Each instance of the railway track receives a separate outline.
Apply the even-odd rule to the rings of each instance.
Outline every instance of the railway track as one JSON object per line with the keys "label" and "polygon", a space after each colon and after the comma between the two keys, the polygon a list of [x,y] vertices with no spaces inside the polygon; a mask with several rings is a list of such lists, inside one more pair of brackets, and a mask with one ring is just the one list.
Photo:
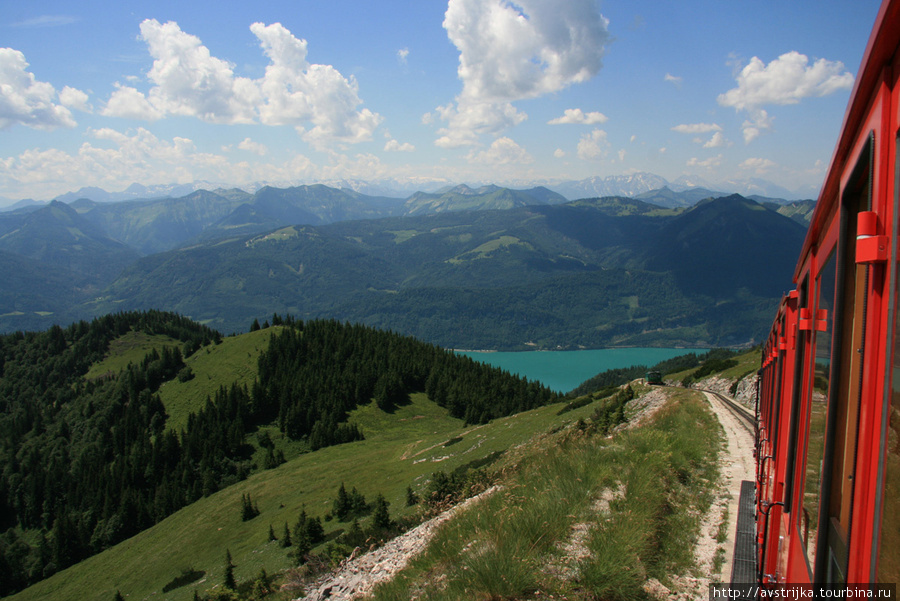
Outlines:
{"label": "railway track", "polygon": [[751,435],[755,434],[755,416],[748,410],[734,401],[719,393],[709,390],[701,389],[699,390],[715,397],[738,419],[741,424]]}

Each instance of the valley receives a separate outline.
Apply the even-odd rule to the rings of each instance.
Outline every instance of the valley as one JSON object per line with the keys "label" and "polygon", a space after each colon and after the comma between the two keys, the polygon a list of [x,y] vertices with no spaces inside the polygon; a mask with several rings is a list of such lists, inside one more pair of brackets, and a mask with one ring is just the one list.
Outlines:
{"label": "valley", "polygon": [[[616,406],[620,394],[601,391],[582,397],[578,403],[562,401],[474,425],[454,416],[422,392],[411,393],[408,400],[385,412],[374,399],[347,413],[346,421],[362,431],[365,439],[310,451],[308,445],[292,443],[278,427],[263,426],[247,432],[245,439],[255,450],[249,463],[262,467],[266,448],[257,445],[264,433],[285,456],[285,462],[269,469],[250,468],[245,478],[203,496],[139,533],[8,598],[12,599],[109,600],[119,591],[129,598],[193,599],[196,591],[209,599],[230,599],[225,580],[224,551],[228,551],[243,598],[255,598],[249,592],[264,571],[274,590],[284,588],[267,599],[293,599],[303,592],[307,568],[298,569],[292,547],[282,546],[286,526],[297,536],[294,524],[301,515],[322,519],[324,542],[313,546],[308,566],[327,564],[353,551],[346,538],[355,526],[334,516],[337,488],[357,489],[368,501],[380,495],[387,501],[390,519],[406,529],[445,505],[428,505],[432,492],[454,490],[434,488],[436,484],[462,478],[475,492],[493,483],[515,487],[509,478],[531,488],[550,486],[560,494],[570,489],[555,480],[543,484],[533,478],[537,473],[568,473],[592,486],[610,486],[608,472],[598,468],[597,453],[609,453],[604,435],[619,420],[641,420],[645,389],[636,384],[636,399]],[[165,428],[183,429],[187,412],[200,410],[195,399],[231,378],[246,383],[257,376],[255,366],[269,345],[263,341],[287,327],[279,324],[200,347],[184,360],[194,375],[188,381],[172,378],[159,388],[167,417]],[[90,378],[101,377],[142,355],[178,342],[170,335],[137,336],[134,330],[115,339],[108,353],[85,373]],[[537,511],[541,523],[550,517],[546,503],[529,508],[520,504],[528,497],[496,494],[504,509],[492,505],[466,519],[487,520],[505,511]],[[730,366],[731,373],[745,374],[757,357],[752,352]],[[553,538],[536,547],[538,555],[519,555],[527,563],[550,551]],[[246,496],[259,513],[244,521],[241,508]],[[561,515],[581,515],[581,510],[560,505]],[[564,591],[573,584],[565,578],[552,585]],[[404,598],[405,593],[379,593],[379,598]],[[358,521],[366,528],[373,518],[367,514]],[[697,485],[708,486],[710,476],[704,476]],[[674,569],[668,563],[658,566],[664,572]],[[420,500],[409,505],[410,492]],[[554,468],[539,467],[548,459]],[[556,499],[543,493],[533,498]],[[46,538],[52,547],[55,531]]]}
{"label": "valley", "polygon": [[[646,368],[622,368],[588,380],[568,399],[541,385],[442,348],[510,350],[752,346],[778,298],[795,248],[803,241],[802,208],[790,205],[788,214],[736,194],[680,206],[662,206],[622,196],[568,201],[546,190],[512,191],[492,186],[412,196],[403,205],[316,186],[281,190],[198,192],[184,198],[106,205],[80,200],[0,215],[0,259],[18,272],[0,297],[0,382],[1,525],[0,569],[9,575],[3,591],[14,599],[108,599],[120,595],[169,599],[291,598],[309,586],[308,578],[377,540],[385,540],[492,485],[542,487],[528,467],[550,447],[600,443],[640,416],[647,389],[630,382]],[[735,363],[717,351],[659,362],[671,371]],[[505,550],[508,565],[544,562],[558,533],[529,550]],[[563,569],[582,575],[579,586],[600,587],[609,566],[595,564]],[[581,479],[589,497],[615,486],[602,468]],[[688,569],[689,557],[674,566],[645,557],[659,578]],[[489,512],[549,510],[517,498]],[[676,466],[661,464],[639,478],[667,479]],[[584,471],[581,453],[552,460]],[[516,596],[534,586],[527,578],[505,594]],[[552,588],[568,591],[573,582],[553,576]],[[586,505],[570,505],[565,515],[583,515]],[[678,485],[666,494],[694,496]],[[702,510],[689,503],[685,515]],[[714,463],[714,448],[702,452]],[[647,540],[668,536],[650,531]]]}

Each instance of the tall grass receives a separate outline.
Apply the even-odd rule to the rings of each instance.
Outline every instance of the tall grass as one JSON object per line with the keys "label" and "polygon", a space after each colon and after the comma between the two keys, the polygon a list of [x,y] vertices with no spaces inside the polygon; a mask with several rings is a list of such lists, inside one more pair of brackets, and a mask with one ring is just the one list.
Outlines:
{"label": "tall grass", "polygon": [[616,458],[625,490],[624,497],[611,503],[611,515],[595,529],[588,546],[592,555],[581,564],[582,584],[599,599],[624,600],[642,598],[641,584],[650,577],[666,582],[670,575],[686,572],[693,564],[693,545],[696,540],[702,515],[710,506],[714,496],[714,483],[717,477],[716,457],[720,444],[720,430],[714,416],[695,399],[686,397],[663,408],[649,427],[623,433],[620,438],[621,449]]}
{"label": "tall grass", "polygon": [[[536,596],[537,592],[587,599],[640,599],[646,596],[641,587],[650,576],[666,582],[668,575],[686,571],[693,563],[693,543],[698,535],[700,515],[711,503],[720,428],[711,413],[686,391],[664,408],[650,424],[611,439],[583,434],[574,429],[538,443],[505,480],[505,487],[442,526],[426,552],[412,562],[398,577],[375,590],[375,599],[395,601],[417,598],[422,600],[515,599]],[[590,556],[580,562],[574,581],[549,568],[564,553],[561,546],[571,538],[574,524],[591,523],[587,544]],[[601,510],[600,497],[609,499],[611,490],[625,491]]]}

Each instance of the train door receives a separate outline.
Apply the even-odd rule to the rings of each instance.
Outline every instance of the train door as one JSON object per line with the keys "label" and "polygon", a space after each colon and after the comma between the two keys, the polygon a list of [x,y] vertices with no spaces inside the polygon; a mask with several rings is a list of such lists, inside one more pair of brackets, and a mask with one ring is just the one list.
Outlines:
{"label": "train door", "polygon": [[803,488],[800,492],[798,506],[799,511],[795,522],[811,580],[816,555],[819,527],[819,505],[822,480],[826,427],[826,410],[830,387],[831,355],[837,258],[832,251],[816,275],[814,286],[815,303],[812,364],[813,374],[811,391],[807,395],[807,403],[805,415],[805,458],[797,467],[804,466]]}
{"label": "train door", "polygon": [[814,579],[819,582],[840,583],[846,582],[851,524],[859,415],[862,393],[868,294],[872,266],[856,262],[856,245],[859,213],[871,209],[871,184],[873,163],[874,139],[870,139],[843,194],[840,205],[840,228],[836,272],[830,387],[828,398],[824,453],[822,459],[820,498],[814,568]]}

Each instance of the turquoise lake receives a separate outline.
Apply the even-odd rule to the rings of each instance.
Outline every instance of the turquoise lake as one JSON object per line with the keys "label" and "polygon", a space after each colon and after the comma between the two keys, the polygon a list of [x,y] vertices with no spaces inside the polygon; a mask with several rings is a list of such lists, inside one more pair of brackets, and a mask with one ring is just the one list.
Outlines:
{"label": "turquoise lake", "polygon": [[555,391],[568,392],[595,375],[610,369],[640,365],[651,366],[661,361],[689,353],[706,353],[709,349],[630,348],[629,348],[617,348],[571,351],[482,352],[464,351],[459,353],[541,383]]}

